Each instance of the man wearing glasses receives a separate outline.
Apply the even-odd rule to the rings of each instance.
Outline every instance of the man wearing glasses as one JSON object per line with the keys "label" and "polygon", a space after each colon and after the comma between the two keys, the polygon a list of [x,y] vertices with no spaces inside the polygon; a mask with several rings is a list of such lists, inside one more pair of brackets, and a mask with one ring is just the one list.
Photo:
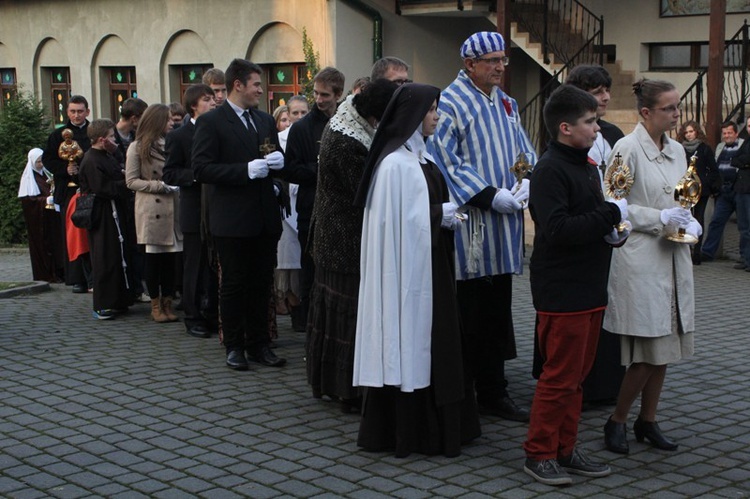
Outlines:
{"label": "man wearing glasses", "polygon": [[395,83],[400,86],[406,83],[411,83],[412,81],[408,76],[409,67],[407,63],[399,58],[391,56],[386,56],[375,62],[371,70],[371,82],[381,78],[384,78]]}
{"label": "man wearing glasses", "polygon": [[525,153],[527,162],[536,163],[536,153],[521,125],[517,103],[499,88],[508,59],[503,37],[497,32],[477,32],[464,42],[459,52],[465,65],[456,78],[441,94],[439,105],[440,118],[437,130],[428,143],[428,149],[447,179],[453,200],[468,213],[468,221],[456,234],[457,276],[457,292],[463,331],[463,352],[467,397],[473,396],[471,384],[475,390],[481,413],[524,422],[529,420],[529,412],[515,404],[509,395],[504,372],[504,361],[517,357],[511,311],[512,289],[512,275],[521,273],[523,264],[523,208],[529,192],[528,179],[518,183],[510,170],[520,153]]}

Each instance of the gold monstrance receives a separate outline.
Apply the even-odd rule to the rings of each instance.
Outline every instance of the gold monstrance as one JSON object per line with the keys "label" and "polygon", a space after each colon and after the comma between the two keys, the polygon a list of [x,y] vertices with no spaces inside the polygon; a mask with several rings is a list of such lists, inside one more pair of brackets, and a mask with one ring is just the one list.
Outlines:
{"label": "gold monstrance", "polygon": [[[630,169],[622,160],[621,154],[617,153],[612,163],[608,168],[604,176],[605,195],[611,198],[618,200],[625,198],[629,195],[631,189],[634,182],[634,178]],[[627,227],[623,222],[616,226],[618,233],[622,233]]]}
{"label": "gold monstrance", "polygon": [[71,179],[67,186],[70,187],[77,187],[78,160],[83,157],[84,152],[76,140],[73,139],[73,131],[66,127],[62,132],[63,141],[58,148],[58,157],[63,160],[68,162],[68,171],[72,171],[75,173],[71,174],[70,173]]}
{"label": "gold monstrance", "polygon": [[[510,169],[513,174],[517,180],[517,185],[521,186],[520,185],[522,181],[527,175],[532,168],[532,165],[528,162],[527,157],[525,152],[520,152],[517,157],[516,161]],[[526,200],[520,205],[525,206]]]}
{"label": "gold monstrance", "polygon": [[[697,154],[694,154],[691,159],[687,170],[677,184],[674,191],[674,199],[685,209],[689,210],[699,202],[701,197],[702,187],[699,177],[696,172],[695,167],[697,160]],[[686,233],[685,227],[679,227],[677,232],[667,235],[667,239],[679,243],[694,244],[698,242],[698,237]]]}
{"label": "gold monstrance", "polygon": [[276,151],[276,146],[270,142],[270,141],[269,137],[265,138],[263,143],[259,148],[260,153],[265,157],[266,156],[272,152]]}

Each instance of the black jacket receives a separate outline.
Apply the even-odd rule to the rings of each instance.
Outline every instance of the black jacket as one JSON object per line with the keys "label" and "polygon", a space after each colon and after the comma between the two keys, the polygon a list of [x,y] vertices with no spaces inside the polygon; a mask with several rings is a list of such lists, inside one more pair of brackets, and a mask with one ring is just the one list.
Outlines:
{"label": "black jacket", "polygon": [[195,181],[191,158],[192,147],[195,130],[195,125],[190,121],[177,129],[167,134],[165,145],[167,157],[163,170],[162,180],[167,184],[180,187],[180,196],[179,217],[181,232],[186,233],[200,233],[201,205],[201,184]]}
{"label": "black jacket", "polygon": [[287,143],[285,158],[284,179],[299,186],[296,205],[298,230],[305,232],[309,230],[315,197],[317,181],[318,159],[321,137],[329,118],[315,106],[310,112],[292,126],[289,132]]}
{"label": "black jacket", "polygon": [[274,191],[272,177],[248,179],[248,161],[261,158],[260,145],[267,139],[281,152],[275,121],[271,115],[256,109],[251,109],[251,115],[258,132],[249,131],[226,100],[223,105],[202,115],[196,122],[192,151],[192,166],[196,180],[205,184],[208,204],[209,230],[214,237],[250,237],[266,234],[280,236],[282,230],[280,208]]}
{"label": "black jacket", "polygon": [[[74,139],[82,149],[84,153],[90,148],[90,140],[87,135],[88,119],[81,128],[74,125],[68,120],[64,126],[56,129],[50,134],[43,155],[42,160],[45,167],[53,173],[55,189],[54,198],[54,202],[61,205],[74,193],[77,187],[66,187],[69,182],[77,182],[77,178],[70,176],[67,171],[68,162],[59,158],[58,153],[59,146],[63,143],[62,133],[65,128],[72,130]],[[80,165],[82,158],[78,158],[77,163]]]}
{"label": "black jacket", "polygon": [[734,186],[734,192],[738,194],[750,194],[750,140],[745,140],[737,153],[731,162],[732,166],[738,168],[737,177]]}
{"label": "black jacket", "polygon": [[535,226],[534,246],[530,261],[530,279],[533,302],[537,311],[552,313],[579,312],[607,306],[607,285],[612,247],[603,239],[620,221],[620,212],[616,204],[605,202],[601,189],[600,178],[596,168],[588,162],[587,149],[576,149],[553,141],[536,164],[531,177],[529,207]]}

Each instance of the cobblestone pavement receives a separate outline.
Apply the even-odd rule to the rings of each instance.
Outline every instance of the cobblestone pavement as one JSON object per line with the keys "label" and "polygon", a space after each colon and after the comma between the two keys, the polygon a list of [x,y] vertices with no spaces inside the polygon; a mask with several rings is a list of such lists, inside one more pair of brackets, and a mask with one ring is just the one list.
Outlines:
{"label": "cobblestone pavement", "polygon": [[[305,380],[304,335],[292,332],[288,317],[281,317],[277,352],[290,360],[281,370],[254,365],[249,373],[232,372],[224,366],[223,351],[216,338],[203,340],[186,336],[181,324],[157,325],[148,319],[148,304],[135,305],[127,315],[108,322],[91,319],[91,295],[76,295],[60,284],[49,292],[0,300],[0,496],[15,498],[57,497],[256,498],[287,497],[419,498],[540,497],[748,497],[750,493],[750,376],[747,320],[750,273],[732,269],[733,260],[721,260],[695,267],[697,319],[696,356],[669,368],[660,410],[661,426],[681,444],[677,452],[658,451],[631,439],[631,455],[620,457],[603,449],[602,427],[608,416],[607,408],[584,412],[579,439],[594,458],[611,463],[613,475],[597,479],[575,477],[573,487],[553,488],[535,482],[521,471],[526,425],[487,417],[482,419],[483,435],[456,458],[413,456],[399,460],[388,454],[360,452],[355,443],[358,417],[341,413],[335,403],[313,399]],[[520,357],[508,363],[507,371],[513,398],[528,407],[535,387],[530,375],[533,321],[528,276],[514,278],[514,312]],[[31,276],[26,252],[3,249],[0,253],[0,280],[27,280]]]}

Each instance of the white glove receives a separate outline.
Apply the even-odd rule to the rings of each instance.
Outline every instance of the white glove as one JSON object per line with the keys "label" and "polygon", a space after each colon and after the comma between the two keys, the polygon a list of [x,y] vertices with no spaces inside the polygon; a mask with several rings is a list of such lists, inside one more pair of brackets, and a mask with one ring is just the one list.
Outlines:
{"label": "white glove", "polygon": [[619,245],[628,237],[632,230],[632,225],[628,220],[624,220],[620,222],[625,226],[625,230],[622,232],[618,232],[617,227],[613,228],[612,232],[604,237],[604,240],[609,244],[615,246]]}
{"label": "white glove", "polygon": [[620,210],[621,218],[621,222],[626,221],[628,217],[628,210],[627,208],[628,204],[626,199],[619,199],[619,200],[611,198],[607,198],[606,201],[615,204]]}
{"label": "white glove", "polygon": [[256,159],[248,162],[248,177],[251,179],[256,179],[263,178],[267,177],[269,170],[266,159]]}
{"label": "white glove", "polygon": [[279,151],[273,151],[265,157],[268,167],[272,170],[279,170],[284,168],[284,158],[283,154]]}
{"label": "white glove", "polygon": [[163,184],[165,189],[167,193],[170,193],[179,191],[179,186],[175,186],[164,183]]}
{"label": "white glove", "polygon": [[463,222],[463,217],[456,213],[458,206],[452,202],[442,203],[443,215],[441,225],[441,227],[452,230],[459,230]]}
{"label": "white glove", "polygon": [[522,209],[521,205],[509,190],[504,188],[499,188],[492,201],[492,208],[499,213],[508,214]]}
{"label": "white glove", "polygon": [[692,219],[690,211],[681,207],[670,208],[661,210],[660,217],[662,224],[667,225],[684,226],[688,224]]}
{"label": "white glove", "polygon": [[698,221],[693,219],[686,225],[685,232],[692,235],[696,237],[700,237],[703,233],[703,229]]}
{"label": "white glove", "polygon": [[529,190],[530,180],[523,178],[520,183],[516,183],[510,192],[516,200],[523,206],[529,197]]}

